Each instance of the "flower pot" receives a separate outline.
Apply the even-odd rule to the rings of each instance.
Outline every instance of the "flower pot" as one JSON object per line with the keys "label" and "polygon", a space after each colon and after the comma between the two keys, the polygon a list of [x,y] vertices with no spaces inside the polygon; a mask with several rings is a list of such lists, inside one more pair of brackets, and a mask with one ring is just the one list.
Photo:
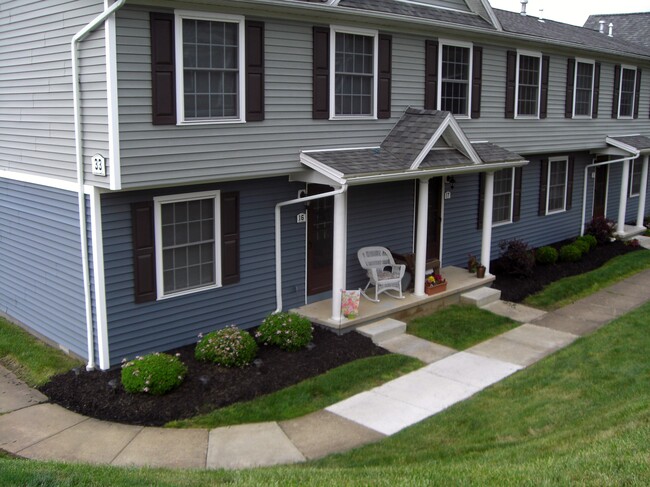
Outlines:
{"label": "flower pot", "polygon": [[425,284],[425,293],[428,295],[433,295],[446,291],[447,287],[447,281],[430,286],[426,286]]}
{"label": "flower pot", "polygon": [[477,269],[477,278],[483,278],[485,277],[486,267],[484,266],[479,266]]}

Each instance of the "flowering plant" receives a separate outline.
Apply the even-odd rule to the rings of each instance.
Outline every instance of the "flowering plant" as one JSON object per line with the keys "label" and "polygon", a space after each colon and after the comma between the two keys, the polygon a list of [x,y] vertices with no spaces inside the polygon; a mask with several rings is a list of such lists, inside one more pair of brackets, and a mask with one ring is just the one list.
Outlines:
{"label": "flowering plant", "polygon": [[246,331],[238,329],[234,324],[223,329],[206,334],[205,336],[199,335],[200,339],[195,348],[195,356],[197,360],[215,363],[227,367],[237,366],[242,367],[252,362],[257,354],[258,348],[257,344],[252,336]]}
{"label": "flowering plant", "polygon": [[306,318],[294,313],[276,313],[268,316],[263,322],[255,335],[261,343],[275,345],[287,351],[296,351],[306,346],[312,339],[312,334],[313,328],[310,321]]}
{"label": "flowering plant", "polygon": [[428,275],[425,279],[425,286],[427,287],[431,287],[446,282],[445,278],[441,275],[436,273]]}
{"label": "flowering plant", "polygon": [[122,365],[121,378],[122,384],[125,390],[130,393],[143,392],[155,395],[162,395],[180,385],[184,379],[187,372],[187,367],[181,362],[179,353],[174,356],[162,353],[154,353],[144,356],[137,356],[135,359],[128,361],[124,359]]}

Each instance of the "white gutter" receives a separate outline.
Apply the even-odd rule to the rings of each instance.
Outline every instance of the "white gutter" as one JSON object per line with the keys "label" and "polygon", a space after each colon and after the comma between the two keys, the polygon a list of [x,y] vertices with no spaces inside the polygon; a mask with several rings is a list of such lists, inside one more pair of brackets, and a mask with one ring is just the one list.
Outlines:
{"label": "white gutter", "polygon": [[77,169],[78,197],[80,236],[82,256],[82,266],[84,289],[85,308],[87,335],[88,359],[86,370],[95,370],[94,338],[93,332],[92,309],[87,234],[86,207],[84,187],[84,169],[83,160],[81,102],[78,49],[80,43],[92,32],[104,23],[106,19],[125,4],[127,0],[118,0],[75,34],[71,41],[73,100],[76,164]]}
{"label": "white gutter", "polygon": [[585,166],[584,176],[583,193],[582,217],[581,221],[580,236],[584,235],[584,231],[586,216],[587,182],[588,184],[588,172],[590,168],[613,164],[615,163],[635,160],[639,157],[640,153],[636,151],[635,152],[636,155],[633,154],[627,157],[617,159],[608,161],[604,161],[599,163],[593,163],[589,165]]}
{"label": "white gutter", "polygon": [[293,199],[276,204],[275,209],[275,251],[276,273],[276,310],[272,313],[277,313],[281,312],[283,307],[282,298],[282,273],[281,250],[281,208],[285,206],[301,203],[345,193],[347,190],[347,185],[344,184],[340,189],[329,192],[316,195]]}

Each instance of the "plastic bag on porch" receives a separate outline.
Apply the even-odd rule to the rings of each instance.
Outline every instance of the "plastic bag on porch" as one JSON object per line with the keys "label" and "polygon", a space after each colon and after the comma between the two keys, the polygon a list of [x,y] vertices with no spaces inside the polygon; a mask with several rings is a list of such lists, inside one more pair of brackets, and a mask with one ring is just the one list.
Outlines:
{"label": "plastic bag on porch", "polygon": [[345,318],[349,319],[353,319],[358,316],[361,292],[361,289],[355,290],[342,290],[341,309],[341,313]]}

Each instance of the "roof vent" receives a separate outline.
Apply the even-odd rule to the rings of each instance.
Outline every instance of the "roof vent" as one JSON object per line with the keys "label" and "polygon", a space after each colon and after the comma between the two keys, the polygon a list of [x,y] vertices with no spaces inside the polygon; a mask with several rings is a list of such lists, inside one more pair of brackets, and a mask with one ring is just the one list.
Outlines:
{"label": "roof vent", "polygon": [[614,27],[613,23],[610,22],[609,25],[609,32],[608,37],[613,37],[613,25]]}
{"label": "roof vent", "polygon": [[519,13],[523,16],[526,16],[526,6],[528,2],[528,0],[521,0],[521,13]]}
{"label": "roof vent", "polygon": [[545,21],[543,17],[543,15],[544,9],[542,8],[543,9],[539,9],[539,16],[538,21],[544,23]]}
{"label": "roof vent", "polygon": [[604,34],[605,32],[605,25],[606,21],[604,20],[600,20],[599,23],[599,33]]}

